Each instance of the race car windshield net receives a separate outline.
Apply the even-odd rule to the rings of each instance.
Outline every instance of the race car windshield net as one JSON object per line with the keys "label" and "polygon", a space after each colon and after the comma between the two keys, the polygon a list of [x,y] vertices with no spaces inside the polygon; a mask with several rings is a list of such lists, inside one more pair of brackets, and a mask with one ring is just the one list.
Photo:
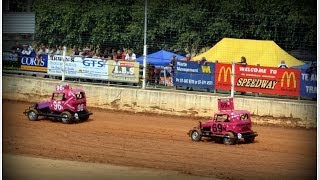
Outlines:
{"label": "race car windshield net", "polygon": [[226,114],[220,114],[215,116],[215,121],[222,122],[229,122],[229,116]]}
{"label": "race car windshield net", "polygon": [[82,92],[79,92],[75,93],[75,95],[77,100],[80,99],[81,99],[85,98],[85,94]]}

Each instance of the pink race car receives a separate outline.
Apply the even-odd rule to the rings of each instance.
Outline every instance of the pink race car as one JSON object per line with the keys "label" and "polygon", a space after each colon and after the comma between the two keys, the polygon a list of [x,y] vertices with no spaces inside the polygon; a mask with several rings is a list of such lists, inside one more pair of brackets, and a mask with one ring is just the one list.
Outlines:
{"label": "pink race car", "polygon": [[28,118],[29,120],[33,121],[38,120],[38,116],[48,117],[52,117],[57,120],[61,120],[62,122],[67,124],[73,122],[85,121],[89,119],[89,116],[93,114],[86,109],[86,99],[85,92],[81,89],[72,89],[67,85],[58,85],[52,95],[51,99],[48,100],[41,103],[37,103],[33,106],[30,107],[23,112]]}
{"label": "pink race car", "polygon": [[192,141],[200,141],[202,137],[210,138],[217,142],[225,143],[226,145],[235,144],[240,140],[243,139],[246,143],[250,143],[254,142],[255,138],[258,134],[252,131],[251,126],[251,121],[250,112],[246,110],[234,110],[233,100],[231,97],[226,99],[219,99],[218,102],[219,112],[215,114],[213,118],[204,123],[200,122],[198,126],[191,129],[188,133]]}

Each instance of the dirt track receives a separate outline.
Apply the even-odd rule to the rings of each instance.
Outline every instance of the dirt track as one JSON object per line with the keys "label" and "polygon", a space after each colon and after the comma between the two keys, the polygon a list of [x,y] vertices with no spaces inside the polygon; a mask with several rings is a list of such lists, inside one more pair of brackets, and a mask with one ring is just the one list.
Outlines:
{"label": "dirt track", "polygon": [[316,179],[317,135],[316,130],[294,129],[276,127],[252,126],[259,134],[254,144],[242,144],[231,146],[209,142],[193,143],[186,134],[189,129],[197,124],[198,119],[188,119],[176,117],[167,117],[154,115],[113,112],[104,110],[91,109],[94,114],[88,122],[67,125],[60,123],[43,120],[31,123],[22,113],[30,104],[10,101],[3,101],[3,152],[6,153],[48,158],[112,164],[137,167],[145,167],[158,169],[178,171],[182,173],[230,179]]}

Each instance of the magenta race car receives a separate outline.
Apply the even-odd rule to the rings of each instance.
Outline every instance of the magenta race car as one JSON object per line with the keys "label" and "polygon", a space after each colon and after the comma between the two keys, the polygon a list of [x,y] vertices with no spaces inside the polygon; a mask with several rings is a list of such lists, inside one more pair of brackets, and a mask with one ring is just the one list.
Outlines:
{"label": "magenta race car", "polygon": [[70,85],[58,85],[53,93],[51,98],[47,101],[41,102],[42,103],[37,103],[33,106],[30,107],[23,112],[28,118],[29,120],[34,121],[38,120],[38,116],[47,117],[51,117],[57,120],[61,120],[62,122],[67,124],[73,122],[77,122],[89,120],[89,116],[93,114],[87,110],[86,103],[86,99],[85,92],[81,89],[73,89],[68,86]]}
{"label": "magenta race car", "polygon": [[210,138],[216,142],[220,142],[229,145],[235,144],[239,141],[243,139],[246,143],[250,143],[254,142],[255,138],[258,134],[251,129],[251,121],[250,112],[246,110],[234,110],[233,98],[229,98],[225,99],[218,99],[218,106],[219,112],[215,113],[213,117],[204,123],[200,122],[198,126],[193,128],[194,129],[189,130],[188,134],[191,138],[192,141],[200,141],[202,137]]}

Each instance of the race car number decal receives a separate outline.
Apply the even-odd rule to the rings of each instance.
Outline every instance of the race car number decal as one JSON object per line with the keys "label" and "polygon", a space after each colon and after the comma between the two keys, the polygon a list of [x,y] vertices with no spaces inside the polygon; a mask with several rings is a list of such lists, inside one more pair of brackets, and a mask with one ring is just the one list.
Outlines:
{"label": "race car number decal", "polygon": [[222,124],[213,124],[212,127],[212,131],[214,132],[218,132],[216,131],[221,132],[223,132],[221,131],[226,130],[226,127],[223,127]]}
{"label": "race car number decal", "polygon": [[79,111],[83,111],[85,109],[85,105],[83,104],[79,104],[77,107],[78,112]]}
{"label": "race car number decal", "polygon": [[60,101],[55,101],[54,100],[53,105],[54,110],[62,110],[63,108]]}

